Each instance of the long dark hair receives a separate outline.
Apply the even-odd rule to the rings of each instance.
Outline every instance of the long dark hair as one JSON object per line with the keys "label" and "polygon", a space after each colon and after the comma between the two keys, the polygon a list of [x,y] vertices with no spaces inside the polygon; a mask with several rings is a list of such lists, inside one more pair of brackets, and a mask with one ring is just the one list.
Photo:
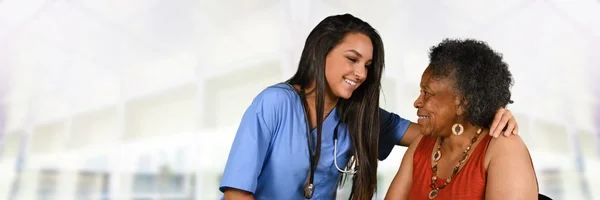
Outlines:
{"label": "long dark hair", "polygon": [[[380,120],[379,103],[381,75],[384,67],[384,52],[382,39],[376,30],[367,23],[349,14],[330,16],[321,21],[310,33],[305,43],[296,74],[286,82],[291,84],[298,85],[302,88],[309,88],[314,81],[316,89],[307,93],[315,92],[317,124],[317,145],[316,159],[318,163],[320,152],[320,142],[324,112],[324,104],[327,85],[325,74],[325,68],[326,58],[330,51],[341,42],[348,33],[362,33],[369,37],[372,43],[373,51],[372,67],[368,68],[367,79],[353,93],[349,99],[339,99],[336,107],[342,121],[348,126],[354,157],[357,161],[358,171],[353,178],[353,184],[350,199],[370,200],[375,192],[377,187],[378,141],[379,143]],[[355,160],[351,159],[348,164]]]}

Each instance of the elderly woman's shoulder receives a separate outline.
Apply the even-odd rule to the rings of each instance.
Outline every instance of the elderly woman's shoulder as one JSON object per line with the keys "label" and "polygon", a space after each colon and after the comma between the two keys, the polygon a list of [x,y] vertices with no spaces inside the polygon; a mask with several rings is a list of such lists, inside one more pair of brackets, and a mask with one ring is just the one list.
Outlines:
{"label": "elderly woman's shoulder", "polygon": [[511,160],[529,157],[529,151],[525,143],[519,135],[511,135],[507,137],[505,136],[500,136],[497,138],[492,138],[489,144],[486,157],[486,160],[491,159]]}
{"label": "elderly woman's shoulder", "polygon": [[514,148],[526,148],[526,146],[524,142],[520,136],[518,135],[511,135],[507,137],[502,135],[496,138],[492,138],[491,140],[488,148],[492,148],[496,149],[501,148],[499,149]]}

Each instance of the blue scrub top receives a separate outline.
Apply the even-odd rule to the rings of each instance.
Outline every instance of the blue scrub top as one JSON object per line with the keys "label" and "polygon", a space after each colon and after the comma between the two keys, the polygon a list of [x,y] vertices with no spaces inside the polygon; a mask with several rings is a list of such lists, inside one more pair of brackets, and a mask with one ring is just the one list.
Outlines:
{"label": "blue scrub top", "polygon": [[[255,199],[305,199],[303,190],[307,180],[310,165],[306,134],[306,122],[300,97],[291,85],[286,83],[280,83],[264,89],[253,101],[244,114],[231,148],[219,189],[222,193],[227,188],[235,188],[253,193]],[[320,159],[314,177],[315,190],[312,199],[335,199],[337,190],[338,180],[342,174],[335,167],[333,158],[334,150],[333,131],[340,118],[334,108],[323,123],[322,142]],[[385,159],[400,140],[411,122],[401,118],[397,115],[381,109],[381,132],[379,150],[379,160]],[[337,161],[339,167],[343,169],[352,155],[350,138],[347,132],[346,124],[341,123],[338,128]],[[311,133],[312,141],[316,140],[316,128]]]}

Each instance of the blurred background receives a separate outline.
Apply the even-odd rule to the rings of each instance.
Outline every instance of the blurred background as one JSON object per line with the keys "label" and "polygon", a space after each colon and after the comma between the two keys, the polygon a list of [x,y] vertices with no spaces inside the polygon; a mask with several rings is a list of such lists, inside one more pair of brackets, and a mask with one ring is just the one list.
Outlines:
{"label": "blurred background", "polygon": [[[425,0],[417,1],[377,0],[369,1],[347,0],[91,0],[0,0],[0,199],[53,199],[68,200],[103,199],[168,200],[219,199],[218,185],[237,126],[243,113],[254,97],[267,86],[287,80],[295,72],[305,38],[318,22],[329,15],[351,13],[373,25],[381,34],[385,43],[387,65],[383,80],[382,107],[412,121],[416,121],[416,111],[411,105],[418,94],[420,77],[428,62],[428,48],[447,37],[483,39],[504,55],[514,76],[513,103],[509,108],[519,122],[521,135],[531,151],[541,191],[555,199],[600,199],[600,190],[592,186],[600,177],[600,161],[600,99],[600,0],[465,0],[447,1]],[[378,199],[382,199],[400,163],[405,148],[397,146],[386,161],[380,161]],[[340,188],[340,200],[347,194],[349,188]]]}

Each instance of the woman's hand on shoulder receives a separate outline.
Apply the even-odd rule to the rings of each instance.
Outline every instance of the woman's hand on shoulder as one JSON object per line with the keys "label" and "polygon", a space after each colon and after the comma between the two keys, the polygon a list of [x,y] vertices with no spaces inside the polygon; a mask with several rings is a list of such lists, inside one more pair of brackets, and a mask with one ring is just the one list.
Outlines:
{"label": "woman's hand on shoulder", "polygon": [[494,119],[490,127],[490,132],[489,130],[490,135],[496,138],[501,135],[502,132],[504,134],[503,135],[507,137],[511,136],[511,134],[516,135],[518,134],[519,127],[517,122],[511,111],[505,108],[502,108],[498,109],[494,117]]}

